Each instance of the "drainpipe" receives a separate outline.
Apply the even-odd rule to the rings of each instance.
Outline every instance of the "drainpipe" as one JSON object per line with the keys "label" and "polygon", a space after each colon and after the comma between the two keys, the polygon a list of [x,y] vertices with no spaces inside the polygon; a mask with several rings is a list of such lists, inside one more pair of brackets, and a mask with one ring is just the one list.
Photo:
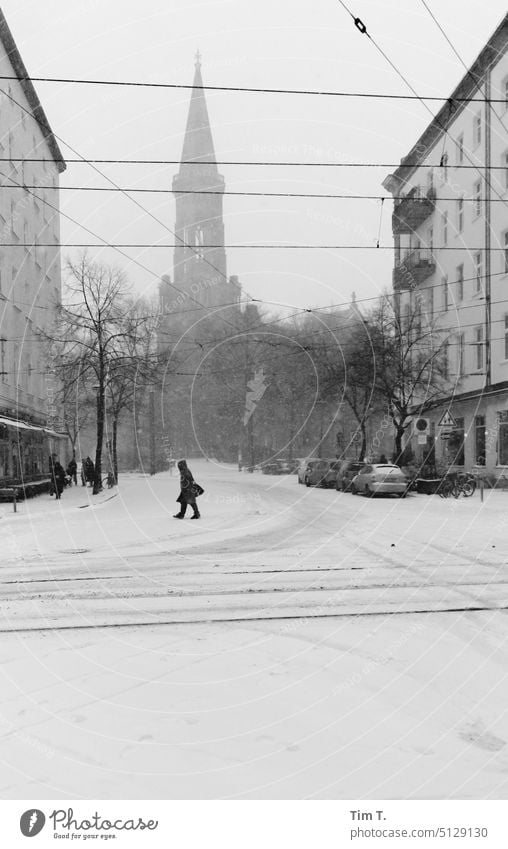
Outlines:
{"label": "drainpipe", "polygon": [[491,115],[492,105],[490,101],[491,95],[491,65],[486,68],[485,77],[485,267],[485,356],[486,360],[485,379],[486,387],[490,386],[492,381],[491,366],[491,185],[490,181],[491,177]]}

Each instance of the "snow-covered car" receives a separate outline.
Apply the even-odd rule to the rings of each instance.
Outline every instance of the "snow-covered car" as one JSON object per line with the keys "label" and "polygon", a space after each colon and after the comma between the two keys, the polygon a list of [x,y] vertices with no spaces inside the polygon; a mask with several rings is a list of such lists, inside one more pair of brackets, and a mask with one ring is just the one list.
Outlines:
{"label": "snow-covered car", "polygon": [[279,474],[277,462],[270,462],[262,464],[262,473],[268,475]]}
{"label": "snow-covered car", "polygon": [[327,459],[318,459],[309,461],[305,473],[304,481],[306,486],[318,486],[325,487],[329,485],[327,482],[327,476],[329,476],[331,464],[335,462],[335,461]]}
{"label": "snow-covered car", "polygon": [[328,488],[335,488],[337,476],[340,470],[341,462],[339,461],[330,460],[328,463],[329,464],[328,469],[322,481],[321,486]]}
{"label": "snow-covered car", "polygon": [[339,491],[348,492],[351,488],[351,483],[354,477],[358,474],[365,464],[366,463],[353,460],[345,460],[340,465],[339,471],[336,477],[335,488]]}
{"label": "snow-covered car", "polygon": [[299,484],[305,484],[305,476],[309,463],[318,459],[318,458],[309,457],[307,458],[301,459],[297,469],[298,481]]}
{"label": "snow-covered car", "polygon": [[292,474],[293,470],[290,462],[286,460],[278,459],[276,462],[277,470],[275,473],[282,475]]}
{"label": "snow-covered car", "polygon": [[362,493],[368,496],[372,496],[378,494],[396,494],[403,498],[407,493],[409,482],[399,467],[393,464],[367,464],[356,474],[351,483],[351,491],[353,494]]}

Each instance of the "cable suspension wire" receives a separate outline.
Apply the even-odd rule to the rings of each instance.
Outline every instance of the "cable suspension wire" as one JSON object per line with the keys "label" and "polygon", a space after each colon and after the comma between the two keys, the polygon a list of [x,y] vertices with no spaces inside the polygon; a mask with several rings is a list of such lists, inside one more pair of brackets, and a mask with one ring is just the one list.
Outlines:
{"label": "cable suspension wire", "polygon": [[[384,250],[394,251],[393,245],[320,244],[282,244],[263,243],[259,244],[217,244],[201,245],[199,250],[209,250],[223,248],[227,249],[256,250]],[[53,243],[26,243],[20,242],[0,243],[0,249],[7,247],[30,248],[38,247],[67,248],[88,248],[109,247],[115,249],[164,249],[182,247],[177,243],[113,243],[102,239],[102,243],[66,243],[60,246]],[[507,250],[504,246],[490,247],[487,252],[484,247],[468,246],[447,246],[433,246],[433,252],[447,251],[456,252],[485,252],[483,253],[503,252]],[[191,295],[177,288],[177,291],[191,298]],[[254,298],[249,295],[249,302],[255,302]],[[207,308],[197,300],[198,305],[203,308]],[[88,230],[83,225],[83,229]],[[131,261],[131,257],[126,257]]]}
{"label": "cable suspension wire", "polygon": [[[224,195],[233,196],[291,198],[361,200],[384,201],[393,199],[393,195],[374,195],[322,193],[287,192],[243,191],[215,190],[199,189],[197,190],[178,190],[177,195],[184,197],[190,195]],[[0,188],[37,189],[60,191],[73,191],[123,193],[127,192],[155,194],[175,194],[172,189],[149,188],[134,188],[128,187],[124,188],[79,186],[64,186],[19,184],[15,186],[4,186],[0,184]],[[439,201],[459,201],[474,203],[480,203],[486,200],[482,195],[467,197],[460,195],[450,197],[438,197]],[[508,198],[499,197],[491,200],[498,203],[508,204]],[[418,198],[408,198],[416,203],[426,199]],[[401,194],[400,199],[406,199]]]}
{"label": "cable suspension wire", "polygon": [[[278,166],[360,168],[400,168],[401,161],[394,163],[354,162],[329,162],[289,161],[282,160],[278,161],[250,160],[216,160],[212,162],[197,160],[136,159],[109,159],[75,158],[66,157],[66,163],[81,164],[111,164],[128,165],[132,164],[149,165],[179,165],[200,166],[207,164],[234,166]],[[27,157],[0,157],[0,162],[46,163],[47,159],[39,157]],[[453,164],[453,170],[477,170],[478,165],[460,164]],[[507,171],[507,165],[490,165],[486,167],[482,165],[482,170],[501,171]],[[434,164],[426,163],[427,168],[439,169],[443,167],[441,162]],[[417,167],[422,163],[416,162],[414,163],[403,163],[408,167]]]}
{"label": "cable suspension wire", "polygon": [[[19,76],[0,75],[0,80],[15,80],[79,85],[166,89],[256,93],[313,96],[325,97],[366,98],[396,100],[422,100],[432,102],[446,102],[450,97],[423,95],[409,95],[378,92],[337,91],[327,90],[246,87],[236,86],[200,85],[172,83],[158,83],[138,81],[95,80],[87,79],[48,77],[29,76],[25,77]],[[453,101],[460,102],[486,102],[485,98],[474,99],[457,97]],[[505,103],[504,98],[488,100],[492,103]]]}

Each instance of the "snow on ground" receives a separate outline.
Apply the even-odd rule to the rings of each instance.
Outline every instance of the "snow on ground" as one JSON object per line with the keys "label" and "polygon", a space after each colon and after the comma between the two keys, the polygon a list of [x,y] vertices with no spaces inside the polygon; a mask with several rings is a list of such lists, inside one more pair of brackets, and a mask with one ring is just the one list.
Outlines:
{"label": "snow on ground", "polygon": [[0,570],[1,616],[0,789],[3,798],[505,798],[508,787],[507,634],[508,492],[491,492],[456,501],[424,496],[370,499],[298,486],[296,479],[240,474],[234,468],[198,461],[188,463],[206,492],[200,500],[201,521],[174,521],[177,476],[124,476],[119,488],[94,499],[83,487],[66,490],[60,503],[46,495],[22,504],[14,515],[11,505],[1,505],[2,559]]}

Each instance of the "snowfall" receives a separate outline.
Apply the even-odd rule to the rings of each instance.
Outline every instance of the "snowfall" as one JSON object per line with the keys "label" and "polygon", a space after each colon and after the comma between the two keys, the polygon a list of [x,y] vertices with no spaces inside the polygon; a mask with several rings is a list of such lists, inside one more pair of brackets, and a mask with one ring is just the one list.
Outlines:
{"label": "snowfall", "polygon": [[119,487],[95,497],[83,486],[66,489],[60,502],[46,494],[18,505],[0,504],[1,553],[0,792],[2,799],[385,799],[506,798],[508,787],[508,492],[491,491],[456,500],[416,494],[372,499],[299,485],[296,476],[278,477],[241,473],[236,468],[201,459],[188,462],[203,489],[200,521],[176,521],[177,475],[123,474]]}

